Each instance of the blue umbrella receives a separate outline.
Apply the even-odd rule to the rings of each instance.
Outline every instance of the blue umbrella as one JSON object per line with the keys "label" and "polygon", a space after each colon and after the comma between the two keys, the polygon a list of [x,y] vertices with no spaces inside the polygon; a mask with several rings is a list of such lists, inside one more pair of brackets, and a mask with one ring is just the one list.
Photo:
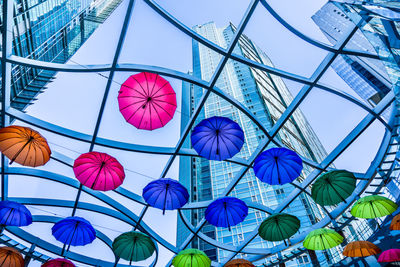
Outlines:
{"label": "blue umbrella", "polygon": [[210,204],[207,208],[205,212],[205,217],[208,222],[213,225],[219,227],[228,227],[230,231],[230,227],[238,224],[244,220],[248,214],[248,208],[246,204],[241,200],[237,198],[233,197],[222,197],[217,199]]}
{"label": "blue umbrella", "polygon": [[32,222],[32,216],[30,211],[23,205],[17,202],[11,201],[0,201],[0,225],[13,226],[19,226],[17,227],[30,225]]}
{"label": "blue umbrella", "polygon": [[150,182],[143,190],[143,197],[148,204],[153,207],[158,208],[163,210],[163,215],[165,212],[165,210],[172,210],[180,208],[187,203],[189,198],[189,194],[186,188],[177,181],[172,179],[167,178],[163,178]]}
{"label": "blue umbrella", "polygon": [[[52,233],[55,238],[59,241],[63,243],[68,246],[67,251],[70,246],[83,246],[93,242],[96,237],[96,232],[92,225],[88,221],[83,218],[74,216],[75,217],[68,217],[56,223],[52,228]],[[62,253],[63,255],[64,248]]]}
{"label": "blue umbrella", "polygon": [[299,177],[303,168],[301,158],[293,151],[283,147],[281,148],[272,148],[260,154],[255,160],[253,169],[254,169],[255,174],[261,181],[271,185],[281,185],[292,182],[298,177]]}
{"label": "blue umbrella", "polygon": [[217,160],[221,161],[232,157],[240,151],[244,143],[244,135],[243,131],[237,123],[228,118],[215,116],[210,118],[202,120],[193,130],[191,134],[191,142],[193,147],[199,155],[210,160]]}

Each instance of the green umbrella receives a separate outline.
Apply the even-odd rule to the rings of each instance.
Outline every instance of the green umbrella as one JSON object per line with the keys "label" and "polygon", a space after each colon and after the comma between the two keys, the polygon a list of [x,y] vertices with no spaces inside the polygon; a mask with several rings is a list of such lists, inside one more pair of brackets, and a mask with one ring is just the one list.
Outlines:
{"label": "green umbrella", "polygon": [[133,262],[141,261],[151,257],[155,250],[155,245],[153,241],[145,234],[138,232],[133,231],[127,232],[122,234],[115,239],[112,245],[115,255],[120,258]]}
{"label": "green umbrella", "polygon": [[317,229],[312,231],[308,234],[303,242],[303,246],[308,249],[311,250],[323,250],[335,247],[343,242],[344,238],[343,236],[331,229],[321,228],[322,229]]}
{"label": "green umbrella", "polygon": [[258,227],[258,232],[261,238],[268,241],[281,241],[289,238],[293,235],[299,230],[300,226],[300,220],[295,216],[284,213],[278,213],[270,216],[262,222],[259,228]]}
{"label": "green umbrella", "polygon": [[315,202],[323,206],[336,205],[343,201],[352,194],[356,186],[356,179],[353,173],[343,170],[334,170],[336,171],[331,171],[319,177],[313,185],[312,184],[311,195]]}
{"label": "green umbrella", "polygon": [[355,217],[360,218],[370,219],[375,218],[386,216],[392,214],[398,207],[398,205],[389,199],[385,197],[377,195],[371,195],[358,199],[354,205],[351,210],[351,214]]}
{"label": "green umbrella", "polygon": [[186,249],[184,250],[179,252],[173,259],[172,263],[174,267],[210,267],[211,265],[211,261],[208,257],[203,251],[196,249]]}

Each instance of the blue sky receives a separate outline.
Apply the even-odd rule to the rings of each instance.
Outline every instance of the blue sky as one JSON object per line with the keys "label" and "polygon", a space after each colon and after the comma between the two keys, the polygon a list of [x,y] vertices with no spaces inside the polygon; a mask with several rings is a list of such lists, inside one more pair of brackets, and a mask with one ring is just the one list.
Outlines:
{"label": "blue sky", "polygon": [[[185,73],[191,69],[192,59],[191,48],[192,40],[168,23],[141,0],[137,0],[119,62],[153,65],[171,68]],[[34,104],[26,110],[29,114],[61,126],[86,133],[92,134],[106,83],[107,72],[100,75],[95,73],[87,74],[58,73],[56,78]],[[296,37],[273,19],[263,7],[259,4],[244,33],[269,55],[276,67],[308,77],[327,53],[310,45]],[[327,150],[331,151],[353,128],[366,115],[364,111],[343,99],[315,88],[300,107]],[[132,73],[123,72],[115,74],[99,133],[100,137],[139,144],[174,147],[179,138],[180,125],[181,81],[167,78],[177,91],[178,109],[173,120],[163,128],[152,132],[138,130],[125,122],[118,109],[117,94],[120,86]],[[249,3],[249,0],[165,0],[158,3],[188,26],[214,21],[220,27],[226,26],[230,21],[237,26]],[[75,64],[95,64],[110,63],[113,57],[127,4],[125,0],[107,21],[92,36],[68,63]],[[141,195],[142,188],[153,178],[158,178],[168,157],[135,153],[95,147],[95,150],[109,153],[117,158],[126,169],[126,179],[123,186]],[[294,1],[290,0],[275,0],[267,2],[284,18],[298,29],[319,40],[328,42],[309,18],[326,2],[318,0]],[[383,126],[377,121],[335,163],[337,167],[357,171],[365,171],[375,154],[383,134]],[[18,184],[11,182],[9,195],[45,197],[64,199],[75,199],[76,191],[54,183],[40,181],[36,178],[29,178],[18,177]],[[159,210],[150,209],[143,220],[169,241],[175,244],[176,230],[176,212],[168,212],[164,217]],[[53,134],[41,131],[49,141],[52,149],[74,158],[89,150],[89,145],[57,136]],[[78,211],[78,215],[86,217],[112,238],[131,228],[127,225],[89,212]],[[101,250],[104,259],[112,260],[112,253],[98,240],[92,245],[77,249],[71,249],[96,257]],[[351,90],[331,69],[323,78],[323,82],[332,85],[357,97]],[[55,242],[49,231],[49,225],[40,223],[28,228],[50,242]],[[43,168],[73,177],[72,170],[56,162],[51,162]],[[34,214],[53,212],[66,217],[71,211],[67,209],[42,207],[45,211],[32,209]],[[122,201],[135,213],[140,214],[140,206],[125,200],[111,192],[106,194]],[[173,254],[160,247],[159,266],[164,266]],[[299,91],[302,85],[284,80],[294,94]],[[168,173],[168,177],[177,178],[177,161]],[[98,201],[84,194],[82,200],[104,205]],[[21,188],[17,186],[22,182],[28,186]],[[42,190],[43,185],[54,190]],[[149,262],[143,262],[142,266],[147,266]]]}

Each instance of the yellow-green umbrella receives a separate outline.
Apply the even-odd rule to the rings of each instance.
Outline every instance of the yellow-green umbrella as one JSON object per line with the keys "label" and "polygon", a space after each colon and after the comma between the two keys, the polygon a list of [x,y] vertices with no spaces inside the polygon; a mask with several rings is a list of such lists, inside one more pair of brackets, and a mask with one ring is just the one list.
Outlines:
{"label": "yellow-green umbrella", "polygon": [[311,250],[324,250],[332,248],[342,243],[344,239],[345,238],[335,231],[331,229],[323,228],[319,229],[317,229],[312,231],[308,234],[303,242],[303,246],[308,249]]}
{"label": "yellow-green umbrella", "polygon": [[172,264],[175,267],[210,267],[211,265],[211,261],[208,257],[203,251],[196,249],[185,249],[177,254],[173,259]]}
{"label": "yellow-green umbrella", "polygon": [[353,206],[351,210],[351,214],[355,217],[359,218],[370,219],[386,216],[392,214],[398,207],[398,205],[389,199],[385,197],[377,195],[371,195],[359,199]]}

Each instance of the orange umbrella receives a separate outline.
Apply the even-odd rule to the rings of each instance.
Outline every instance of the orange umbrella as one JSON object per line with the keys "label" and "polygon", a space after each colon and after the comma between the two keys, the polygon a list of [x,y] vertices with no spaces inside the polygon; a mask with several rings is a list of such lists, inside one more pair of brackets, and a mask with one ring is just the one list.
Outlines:
{"label": "orange umbrella", "polygon": [[250,261],[242,259],[235,259],[228,262],[223,266],[225,267],[256,267]]}
{"label": "orange umbrella", "polygon": [[392,220],[390,226],[390,230],[400,230],[400,214],[396,215]]}
{"label": "orange umbrella", "polygon": [[0,267],[24,267],[24,260],[22,256],[19,252],[19,251],[13,248],[9,247],[0,247]]}
{"label": "orange umbrella", "polygon": [[366,241],[354,241],[345,246],[344,250],[343,251],[343,255],[349,257],[365,257],[378,254],[381,253],[381,249],[374,244],[370,242]]}
{"label": "orange umbrella", "polygon": [[10,164],[16,162],[22,165],[34,167],[41,166],[48,162],[50,158],[51,151],[49,147],[45,138],[41,136],[38,132],[27,127],[17,126],[8,126],[0,129],[0,151],[6,156],[10,159]]}

